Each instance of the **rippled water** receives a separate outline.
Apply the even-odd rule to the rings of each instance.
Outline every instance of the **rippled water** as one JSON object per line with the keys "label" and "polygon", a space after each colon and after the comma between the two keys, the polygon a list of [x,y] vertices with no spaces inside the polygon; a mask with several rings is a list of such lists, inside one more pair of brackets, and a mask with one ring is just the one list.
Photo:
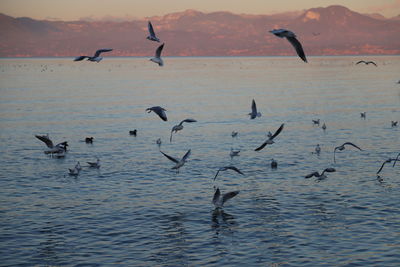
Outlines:
{"label": "rippled water", "polygon": [[[387,164],[381,174],[381,181],[377,180],[376,172],[384,160],[400,152],[399,127],[391,128],[391,120],[400,120],[400,57],[311,57],[308,65],[293,57],[211,58],[165,58],[165,66],[161,68],[144,58],[105,58],[101,63],[73,62],[69,59],[0,59],[0,186],[1,190],[0,245],[0,265],[71,266],[120,264],[130,266],[313,266],[323,265],[332,266],[400,266],[400,165]],[[71,148],[65,159],[51,158],[44,154],[45,145],[33,136],[48,133],[55,142],[68,141]],[[224,192],[240,190],[239,195],[227,202],[222,212],[216,213],[211,202],[215,184]],[[179,159],[189,148],[193,154],[177,175],[171,168],[174,164],[161,154],[155,141],[162,138],[161,150]],[[100,170],[84,168],[77,178],[68,176],[68,170],[79,160],[83,166],[99,157],[102,163]],[[265,140],[267,131],[273,132],[284,122],[285,128],[272,145],[259,152],[253,151]],[[321,182],[303,177],[314,171],[320,171],[333,166],[337,171]],[[351,141],[363,148],[361,152],[351,148],[337,153],[337,164],[333,163],[333,148],[347,141]],[[169,142],[170,128],[185,118],[198,119],[197,123],[188,124]],[[168,122],[163,122],[153,113],[146,113],[145,108],[158,105],[167,108]],[[244,172],[244,176],[229,171],[220,173],[216,181],[211,181],[218,168],[232,164]],[[252,120],[247,117],[253,97],[263,117]],[[375,60],[379,67],[354,65],[356,61],[367,58]],[[327,124],[326,132],[312,124],[311,120],[318,118]],[[241,149],[241,155],[230,160],[230,148]],[[270,158],[278,160],[278,170],[270,169]],[[317,143],[322,149],[320,156],[312,154]],[[95,137],[92,145],[81,141],[88,136]],[[137,138],[127,134],[132,129],[138,129]],[[240,132],[235,140],[230,136],[233,130]],[[368,112],[365,120],[359,117],[362,111]]]}

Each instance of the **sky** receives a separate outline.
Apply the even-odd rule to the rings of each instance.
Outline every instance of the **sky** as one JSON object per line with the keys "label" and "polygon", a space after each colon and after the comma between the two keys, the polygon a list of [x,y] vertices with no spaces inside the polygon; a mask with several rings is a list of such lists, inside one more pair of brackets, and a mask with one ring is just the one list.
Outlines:
{"label": "sky", "polygon": [[84,18],[100,19],[105,18],[115,18],[130,19],[141,18],[164,15],[169,13],[183,11],[189,9],[193,9],[204,12],[223,11],[228,11],[238,14],[271,14],[292,11],[297,11],[315,7],[326,7],[332,5],[343,5],[354,11],[361,13],[379,13],[387,17],[392,17],[400,14],[400,0],[339,0],[335,1],[331,0],[268,0],[0,0],[0,12],[14,17],[30,17],[36,19],[61,20],[78,20]]}

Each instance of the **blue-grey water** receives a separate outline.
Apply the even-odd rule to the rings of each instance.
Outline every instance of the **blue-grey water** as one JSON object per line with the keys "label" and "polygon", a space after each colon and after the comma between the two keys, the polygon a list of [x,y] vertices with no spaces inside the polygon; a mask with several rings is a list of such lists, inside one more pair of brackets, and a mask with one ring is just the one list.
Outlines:
{"label": "blue-grey water", "polygon": [[[71,58],[48,59],[0,59],[0,266],[105,266],[115,264],[129,266],[400,266],[400,165],[386,164],[377,180],[376,173],[384,160],[395,157],[400,151],[400,127],[391,127],[391,122],[400,120],[400,56],[365,56],[361,57],[310,57],[307,65],[296,57],[201,58],[165,58],[165,66],[161,68],[144,58],[105,58],[101,63],[73,62]],[[34,134],[48,134],[55,143],[69,141],[69,151],[64,159],[51,158],[43,153],[46,147]],[[211,202],[214,192],[213,186],[219,187],[222,193],[240,189],[239,195],[227,202],[221,212],[215,212]],[[193,154],[177,175],[171,168],[174,164],[161,154],[155,141],[162,138],[161,151],[180,159],[189,148]],[[265,141],[267,131],[273,132],[284,122],[286,126],[273,144],[258,152],[253,150]],[[337,170],[322,181],[303,178],[307,174],[333,166]],[[188,124],[169,141],[170,129],[185,118],[194,118],[199,122]],[[337,163],[333,163],[333,148],[347,141],[353,142],[365,151],[359,151],[350,147],[337,153]],[[145,113],[146,108],[159,105],[167,110],[168,121],[164,122],[154,113]],[[212,180],[218,168],[232,164],[242,170],[244,176],[229,171],[221,172],[216,181]],[[256,100],[261,117],[250,121],[248,114],[252,99]],[[78,177],[69,176],[68,171],[78,161],[84,166]],[[100,169],[87,169],[86,161],[95,161],[98,156],[102,164]],[[373,59],[379,67],[353,64],[360,59]],[[230,159],[230,148],[241,149],[240,156]],[[279,163],[276,171],[269,168],[272,157]],[[317,143],[321,145],[321,155],[312,154]],[[94,136],[94,144],[86,144],[82,139]],[[321,119],[321,126],[313,126],[312,119]],[[128,132],[137,128],[137,137],[130,136]],[[231,131],[239,131],[238,138],[231,138]],[[366,120],[359,117],[365,110]],[[320,128],[325,121],[326,132]]]}

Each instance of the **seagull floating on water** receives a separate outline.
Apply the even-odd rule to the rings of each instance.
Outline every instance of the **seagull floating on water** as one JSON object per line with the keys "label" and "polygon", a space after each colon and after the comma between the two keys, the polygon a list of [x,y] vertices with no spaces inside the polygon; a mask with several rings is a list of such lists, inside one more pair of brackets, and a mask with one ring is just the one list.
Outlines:
{"label": "seagull floating on water", "polygon": [[230,156],[232,158],[236,156],[241,156],[239,155],[240,151],[241,150],[235,150],[232,148],[231,147]]}
{"label": "seagull floating on water", "polygon": [[277,36],[281,38],[286,38],[292,45],[295,49],[298,55],[303,61],[307,63],[307,60],[304,51],[300,42],[296,39],[296,35],[292,32],[288,30],[284,29],[274,29],[270,31],[270,32]]}
{"label": "seagull floating on water", "polygon": [[366,112],[361,112],[363,113],[360,113],[361,118],[364,118],[365,120],[366,116]]}
{"label": "seagull floating on water", "polygon": [[150,21],[148,21],[148,26],[149,36],[147,36],[147,39],[153,41],[160,42],[159,38],[157,38],[152,25]]}
{"label": "seagull floating on water", "polygon": [[238,194],[239,194],[240,191],[234,191],[223,194],[221,198],[221,194],[219,188],[217,188],[215,192],[213,197],[212,202],[217,209],[220,208],[222,208],[225,202],[234,197]]}
{"label": "seagull floating on water", "polygon": [[177,133],[179,131],[183,129],[183,124],[184,122],[189,123],[197,122],[197,120],[191,119],[184,119],[186,120],[182,120],[178,125],[173,126],[172,131],[171,129],[170,142],[172,142],[172,135],[173,133]]}
{"label": "seagull floating on water", "polygon": [[312,121],[314,125],[318,125],[318,127],[320,123],[320,119],[316,119],[318,120],[312,120]]}
{"label": "seagull floating on water", "polygon": [[232,138],[237,137],[238,133],[239,132],[234,131],[233,130],[231,134]]}
{"label": "seagull floating on water", "polygon": [[156,141],[156,143],[158,146],[159,147],[160,147],[162,143],[161,138],[158,138]]}
{"label": "seagull floating on water", "polygon": [[98,157],[96,162],[87,162],[87,164],[88,164],[90,168],[100,168],[101,164],[100,166],[100,160]]}
{"label": "seagull floating on water", "polygon": [[272,169],[276,169],[278,165],[277,161],[273,159],[271,159],[271,167]]}
{"label": "seagull floating on water", "polygon": [[257,111],[257,109],[256,104],[254,98],[252,101],[251,109],[251,113],[247,114],[250,115],[250,119],[255,119],[257,117],[261,117],[261,113]]}
{"label": "seagull floating on water", "polygon": [[214,182],[217,177],[220,171],[232,170],[242,175],[244,175],[239,169],[233,166],[227,166],[219,168],[213,180],[214,180]]}
{"label": "seagull floating on water", "polygon": [[361,148],[354,144],[350,142],[346,142],[340,146],[334,148],[334,163],[336,163],[335,156],[336,150],[342,151],[344,150],[346,145],[349,145],[354,147],[360,150],[360,151],[364,151]]}
{"label": "seagull floating on water", "polygon": [[92,137],[86,137],[85,140],[86,143],[88,143],[92,144],[93,143],[93,139],[95,138]]}
{"label": "seagull floating on water", "polygon": [[129,133],[130,135],[137,136],[137,130],[136,129],[134,130],[130,130]]}
{"label": "seagull floating on water", "polygon": [[281,125],[274,134],[267,139],[262,145],[255,149],[255,151],[259,151],[263,149],[267,144],[272,144],[274,143],[273,139],[277,136],[279,135],[282,130],[284,126],[284,124],[281,124]]}
{"label": "seagull floating on water", "polygon": [[361,63],[367,64],[365,65],[371,64],[375,65],[377,68],[377,64],[375,62],[371,61],[366,61],[363,60],[359,61],[355,64],[357,65]]}
{"label": "seagull floating on water", "polygon": [[337,171],[333,168],[326,168],[320,175],[318,171],[317,173],[317,171],[312,173],[305,176],[305,178],[310,178],[314,176],[318,179],[316,180],[322,180],[328,177],[325,174],[325,172],[333,172]]}
{"label": "seagull floating on water", "polygon": [[151,113],[151,111],[152,111],[158,115],[163,121],[167,121],[167,116],[165,112],[166,110],[163,108],[159,106],[154,106],[149,108],[148,108],[145,110],[149,113]]}
{"label": "seagull floating on water", "polygon": [[177,164],[171,169],[175,169],[178,174],[180,168],[184,165],[191,153],[191,149],[189,149],[183,157],[179,160],[173,157],[168,155],[161,151],[160,152],[166,157],[170,160]]}
{"label": "seagull floating on water", "polygon": [[320,145],[318,143],[315,148],[315,154],[319,155],[321,151]]}
{"label": "seagull floating on water", "polygon": [[45,143],[49,150],[44,151],[45,154],[58,154],[56,153],[62,154],[66,152],[67,150],[68,145],[67,141],[62,142],[54,146],[53,142],[51,140],[48,135],[35,135],[35,137]]}
{"label": "seagull floating on water", "polygon": [[321,128],[325,131],[327,128],[326,124],[324,122]]}
{"label": "seagull floating on water", "polygon": [[158,64],[159,66],[163,66],[164,65],[163,61],[161,57],[161,53],[163,49],[164,45],[164,43],[158,47],[155,53],[155,57],[151,58],[150,61],[151,61]]}
{"label": "seagull floating on water", "polygon": [[95,62],[99,62],[104,58],[99,55],[104,52],[109,52],[113,50],[114,49],[100,49],[95,52],[94,56],[80,56],[75,58],[74,61],[83,61],[86,57],[88,61]]}

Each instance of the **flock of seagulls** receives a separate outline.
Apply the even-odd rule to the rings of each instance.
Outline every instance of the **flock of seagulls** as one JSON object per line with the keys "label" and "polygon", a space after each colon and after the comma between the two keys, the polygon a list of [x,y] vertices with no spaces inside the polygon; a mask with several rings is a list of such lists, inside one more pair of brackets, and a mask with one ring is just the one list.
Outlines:
{"label": "flock of seagulls", "polygon": [[[285,29],[274,29],[269,32],[280,38],[286,38],[294,48],[298,56],[306,63],[308,62],[302,46],[293,32]],[[68,143],[65,141],[54,145],[48,135],[35,135],[36,138],[45,143],[48,149],[43,152],[58,157],[64,157],[67,151]],[[225,202],[239,194],[239,191],[231,191],[222,195],[219,188],[214,186],[215,191],[212,202],[217,210],[223,207]],[[175,164],[172,169],[179,173],[180,168],[186,163],[191,154],[191,148],[180,159],[173,157],[160,150],[160,153]],[[258,147],[253,151],[260,151],[268,145],[275,144],[274,140],[282,131],[284,127],[284,122],[274,133],[268,132],[266,140]],[[73,61],[81,61],[85,59],[92,62],[99,62],[103,59],[100,55],[107,52],[113,51],[113,49],[98,49],[93,56],[87,56],[85,55],[76,57]],[[315,176],[318,182],[327,178],[326,173],[336,172],[335,168],[330,167],[325,169],[320,173],[316,171],[305,176],[307,179]],[[149,113],[154,112],[163,121],[168,121],[166,111],[162,106],[153,106],[144,110]],[[171,143],[173,134],[184,129],[183,124],[198,122],[194,119],[188,118],[181,121],[171,129],[170,141]],[[155,50],[155,56],[149,60],[161,66],[165,65],[161,57],[161,54],[164,47],[164,42]],[[364,151],[352,142],[346,142],[334,148],[333,155],[334,164],[336,161],[336,152],[344,150],[347,146],[351,146],[361,151]],[[235,166],[230,165],[219,168],[213,178],[214,182],[220,173],[228,170],[233,171],[241,175],[245,174]],[[160,39],[156,35],[153,26],[149,20],[148,25],[148,40],[160,43]],[[253,99],[251,105],[250,119],[254,119],[261,117],[261,113],[257,110],[256,101]],[[78,161],[73,168],[69,169],[69,175],[74,176],[78,176],[82,168],[79,161]],[[381,172],[386,163],[394,162],[393,167],[399,159],[400,153],[394,158],[390,158],[384,161],[377,174]],[[97,157],[95,162],[87,162],[89,168],[100,168],[100,159]],[[231,158],[239,156],[240,150],[235,150],[231,147],[230,156]],[[370,64],[377,66],[376,62],[360,60],[356,65],[363,63],[367,65]],[[275,170],[278,166],[277,160],[271,159],[271,168]],[[88,144],[93,144],[93,137],[86,137],[84,141]],[[315,154],[319,155],[321,152],[320,144],[315,147]],[[238,135],[237,131],[232,131],[231,136],[235,139]],[[320,125],[320,119],[312,120],[314,125]],[[160,138],[155,141],[160,149],[162,142]],[[129,131],[130,135],[137,136],[137,130]],[[397,127],[397,121],[392,121],[392,127]],[[366,112],[362,112],[361,117],[366,119]],[[321,128],[325,131],[327,128],[324,122]]]}

